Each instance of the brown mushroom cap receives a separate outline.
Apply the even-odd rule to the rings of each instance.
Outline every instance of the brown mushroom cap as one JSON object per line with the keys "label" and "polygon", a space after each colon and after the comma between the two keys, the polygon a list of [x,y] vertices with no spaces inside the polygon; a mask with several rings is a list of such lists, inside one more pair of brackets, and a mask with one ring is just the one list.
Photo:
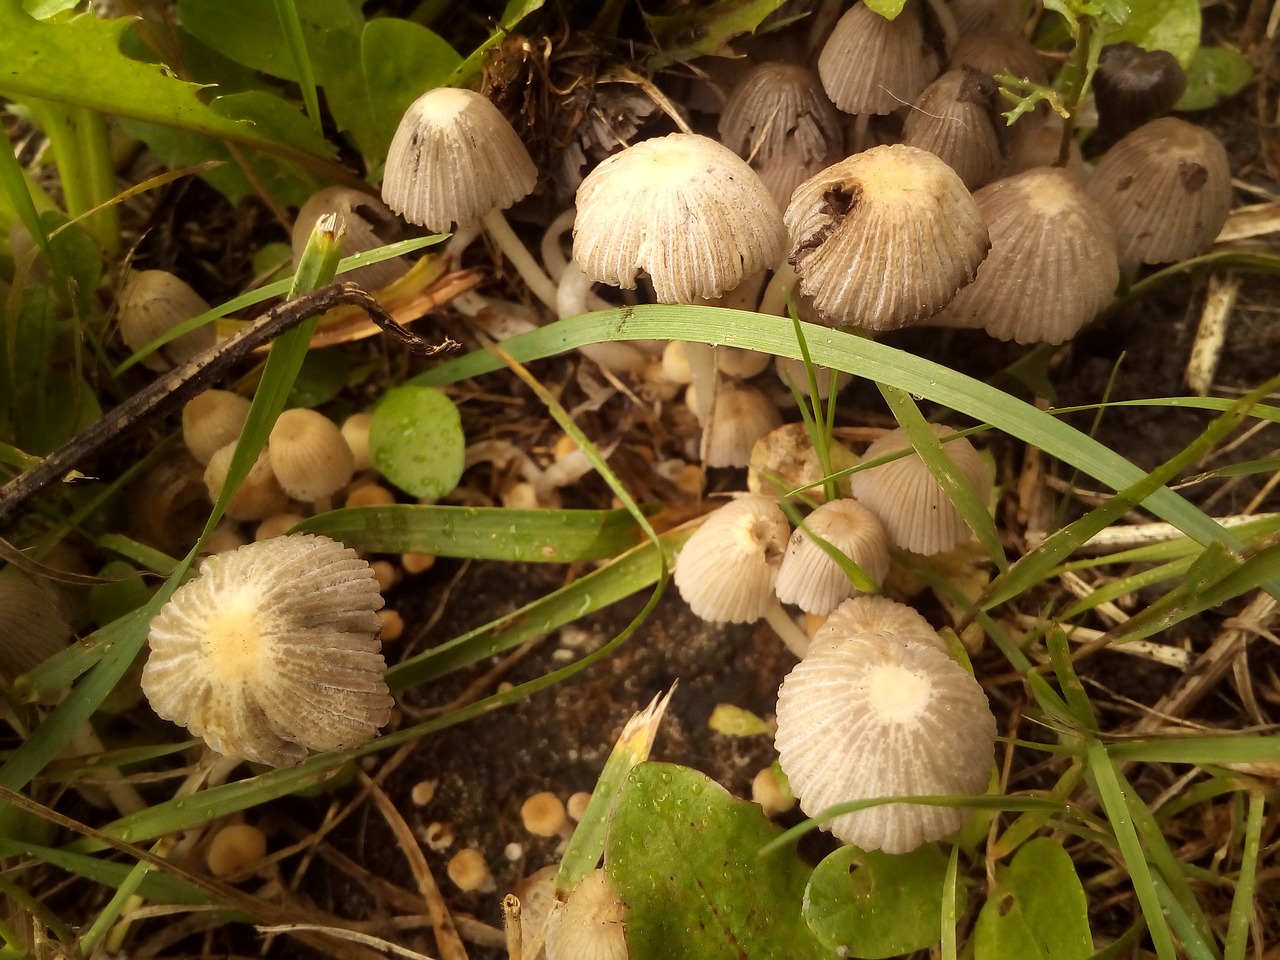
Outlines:
{"label": "brown mushroom cap", "polygon": [[293,535],[250,544],[204,560],[199,577],[179,587],[150,624],[150,654],[142,674],[141,687],[158,715],[186,727],[222,755],[278,766],[295,765],[309,750],[336,750],[356,746],[372,738],[389,719],[392,702],[384,677],[385,666],[377,637],[382,599],[368,564],[338,542],[316,535]]}
{"label": "brown mushroom cap", "polygon": [[[301,255],[318,219],[327,214],[339,214],[344,228],[341,244],[342,256],[346,257],[372,250],[399,239],[404,227],[381,200],[363,191],[339,185],[325,188],[312,195],[299,210],[292,234],[292,246],[295,262]],[[410,264],[403,258],[398,257],[347,272],[341,279],[359,283],[371,290],[387,285],[405,272]]]}
{"label": "brown mushroom cap", "polygon": [[1232,197],[1231,174],[1225,147],[1211,131],[1172,116],[1150,122],[1124,137],[1103,155],[1087,185],[1088,192],[1111,216],[1116,228],[1122,268],[1133,269],[1140,263],[1156,264],[1176,261],[1202,253],[1213,243],[1229,213]]}
{"label": "brown mushroom cap", "polygon": [[690,134],[672,134],[633,145],[605,160],[583,180],[577,191],[573,259],[590,280],[633,290],[640,270],[650,275],[658,302],[687,303],[719,297],[751,276],[774,267],[782,258],[786,236],[777,205],[754,170],[731,150],[709,138]]}
{"label": "brown mushroom cap", "polygon": [[928,151],[900,144],[874,147],[829,167],[797,188],[784,216],[793,247],[789,260],[800,276],[800,291],[813,296],[817,310],[833,324],[851,323],[873,330],[895,329],[931,316],[948,303],[959,289],[972,280],[990,245],[987,229],[973,199],[955,171]]}
{"label": "brown mushroom cap", "polygon": [[1059,168],[1040,167],[986,186],[974,195],[990,231],[992,246],[973,283],[966,287],[931,321],[946,325],[982,328],[996,338],[1024,343],[1060,343],[1070,338],[1112,299],[1119,277],[1114,230],[1104,210],[1085,191],[1074,176]]}
{"label": "brown mushroom cap", "polygon": [[[121,338],[130,349],[137,351],[180,324],[208,311],[210,305],[184,281],[172,274],[162,270],[132,271],[121,289],[117,304]],[[212,324],[205,324],[170,341],[141,360],[142,365],[154,371],[165,371],[211,348],[216,340]]]}
{"label": "brown mushroom cap", "polygon": [[[803,527],[793,532],[780,567],[775,587],[778,598],[786,603],[793,603],[808,613],[827,614],[855,592],[855,588],[841,568],[808,534]],[[888,539],[882,524],[872,512],[853,499],[846,498],[827,502],[815,509],[806,520],[807,529],[827,541],[856,563],[879,586],[889,569]]]}
{"label": "brown mushroom cap", "polygon": [[1002,73],[1007,73],[1041,84],[1048,84],[1049,76],[1046,61],[1032,45],[1020,35],[1007,31],[989,29],[963,36],[949,52],[948,70],[967,67],[992,77]]}
{"label": "brown mushroom cap", "polygon": [[246,421],[251,404],[247,398],[227,390],[209,389],[195,396],[184,405],[182,413],[183,441],[192,455],[199,463],[207,465],[215,452],[238,438]]}
{"label": "brown mushroom cap", "polygon": [[917,99],[904,124],[902,143],[932,152],[954,169],[969,190],[974,190],[992,180],[1002,167],[1004,160],[1002,145],[997,127],[997,85],[991,77],[969,68],[949,70],[928,86]]}
{"label": "brown mushroom cap", "polygon": [[[980,685],[934,644],[875,630],[849,631],[841,621],[818,630],[807,654],[782,683],[778,698],[776,744],[784,771],[804,813],[813,816],[836,804],[879,797],[978,794],[985,789],[990,775],[996,731],[995,721]],[[840,839],[868,850],[903,853],[955,831],[967,815],[961,808],[892,803],[838,816],[822,825]]]}
{"label": "brown mushroom cap", "polygon": [[1100,55],[1093,86],[1100,124],[1110,134],[1116,136],[1125,134],[1171,110],[1184,93],[1187,83],[1186,73],[1175,56],[1167,50],[1146,50],[1136,44],[1126,41],[1104,47]]}
{"label": "brown mushroom cap", "polygon": [[351,449],[338,426],[331,419],[316,411],[303,408],[293,408],[282,412],[271,432],[267,447],[267,455],[272,469],[282,489],[292,498],[311,503],[333,495],[350,481],[354,471],[354,459]]}
{"label": "brown mushroom cap", "polygon": [[758,495],[744,495],[712,512],[687,541],[679,554],[673,579],[682,597],[698,617],[711,622],[750,622],[762,617],[774,602],[774,584],[789,533],[789,527],[784,514],[772,498]]}
{"label": "brown mushroom cap", "polygon": [[0,677],[11,680],[27,672],[66,647],[73,635],[60,604],[58,595],[52,587],[31,579],[15,567],[8,566],[0,570]]}
{"label": "brown mushroom cap", "polygon": [[454,225],[467,226],[477,222],[492,209],[506,209],[529,194],[537,181],[537,169],[516,132],[493,104],[478,92],[442,86],[426,92],[408,108],[398,127],[388,153],[381,195],[389,207],[410,222],[436,232],[448,232]]}
{"label": "brown mushroom cap", "polygon": [[920,7],[916,0],[909,0],[898,16],[890,20],[873,11],[863,3],[857,3],[840,18],[819,54],[817,69],[828,96],[839,109],[849,114],[886,114],[912,102],[938,73],[938,57],[926,43]]}

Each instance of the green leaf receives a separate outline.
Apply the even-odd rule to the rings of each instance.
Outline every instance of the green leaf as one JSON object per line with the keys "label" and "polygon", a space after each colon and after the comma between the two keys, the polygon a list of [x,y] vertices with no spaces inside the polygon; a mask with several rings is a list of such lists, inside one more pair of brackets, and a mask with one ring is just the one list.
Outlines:
{"label": "green leaf", "polygon": [[892,855],[881,852],[867,852],[853,846],[843,847],[826,857],[814,870],[804,894],[803,915],[814,935],[837,955],[875,960],[925,949],[940,940],[944,882],[948,860],[933,843],[906,854]]}
{"label": "green leaf", "polygon": [[340,393],[354,370],[364,362],[358,355],[336,349],[309,350],[290,392],[286,406],[312,408],[326,404]]}
{"label": "green leaf", "polygon": [[612,557],[635,545],[642,535],[627,510],[528,510],[399,504],[341,509],[320,514],[296,526],[298,532],[322,533],[358,550],[393,553],[420,552],[437,556],[505,560],[515,562],[569,562]]}
{"label": "green leaf", "polygon": [[388,390],[373,412],[369,435],[370,454],[377,470],[391,483],[416,497],[434,500],[454,489],[463,472],[465,441],[458,412],[449,399],[438,390],[414,385],[405,385]]}
{"label": "green leaf", "polygon": [[275,141],[291,146],[300,152],[321,157],[331,157],[337,152],[318,132],[302,112],[292,103],[275,94],[264,91],[251,90],[219,97],[212,101],[211,107],[219,114],[261,130],[270,130]]}
{"label": "green leaf", "polygon": [[615,809],[606,852],[606,868],[622,900],[627,904],[627,939],[631,960],[667,960],[672,957],[773,957],[804,960],[829,957],[829,953],[813,938],[801,917],[801,901],[810,871],[789,847],[761,856],[760,849],[780,833],[755,804],[733,798],[724,788],[699,772],[665,763],[645,763],[634,769]]}
{"label": "green leaf", "polygon": [[1103,43],[1107,45],[1128,41],[1148,50],[1163,49],[1173,54],[1184,67],[1189,63],[1200,43],[1201,29],[1201,14],[1198,0],[1130,0],[1128,17],[1124,21],[1106,32]]}
{"label": "green leaf", "polygon": [[1197,48],[1186,68],[1187,87],[1174,109],[1182,111],[1206,110],[1221,100],[1237,93],[1254,78],[1255,71],[1251,62],[1238,51],[1227,47],[1202,47]]}
{"label": "green leaf", "polygon": [[[709,4],[693,4],[685,6],[680,13],[668,16],[645,16],[646,23],[660,45],[671,46],[649,62],[650,66],[685,61],[704,55],[726,55],[729,41],[739,36],[753,33],[766,18],[782,6],[782,0],[719,0]],[[906,0],[888,0],[901,7]]]}
{"label": "green leaf", "polygon": [[1086,897],[1070,856],[1057,841],[1042,837],[1028,842],[1017,853],[980,912],[975,929],[973,943],[975,960],[1083,960],[1093,955],[1094,949],[1089,926]]}
{"label": "green leaf", "polygon": [[905,6],[906,0],[866,0],[866,6],[874,12],[889,20],[895,20]]}

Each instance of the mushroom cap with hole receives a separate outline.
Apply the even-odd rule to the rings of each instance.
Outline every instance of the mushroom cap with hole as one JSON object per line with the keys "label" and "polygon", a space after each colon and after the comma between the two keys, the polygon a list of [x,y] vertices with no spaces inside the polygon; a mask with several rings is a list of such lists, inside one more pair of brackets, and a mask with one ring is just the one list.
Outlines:
{"label": "mushroom cap with hole", "polygon": [[[997,726],[982,688],[969,673],[935,645],[888,632],[850,631],[829,621],[817,632],[806,656],[785,679],[778,695],[776,744],[782,767],[803,811],[811,817],[836,804],[890,796],[977,795],[988,786]],[[960,826],[967,813],[961,808],[893,802],[838,816],[822,825],[840,839],[868,850],[903,853],[950,834]]]}
{"label": "mushroom cap with hole", "polygon": [[[775,586],[776,594],[782,602],[795,604],[808,613],[827,614],[855,592],[854,586],[841,568],[806,532],[805,528],[797,528],[792,535],[781,564]],[[876,515],[853,499],[845,498],[821,504],[806,518],[805,526],[851,559],[878,585],[883,582],[889,567],[888,536]]]}
{"label": "mushroom cap with hole", "polygon": [[1099,161],[1087,185],[1088,193],[1109,213],[1116,228],[1121,267],[1129,271],[1141,263],[1155,264],[1172,262],[1200,254],[1209,248],[1225,223],[1232,200],[1231,172],[1225,147],[1211,131],[1177,118],[1165,117],[1139,127],[1111,147]]}
{"label": "mushroom cap with hole", "polygon": [[354,458],[351,449],[337,424],[319,412],[303,408],[291,408],[281,413],[271,431],[267,447],[267,454],[273,471],[282,489],[293,498],[310,504],[333,495],[350,481],[354,471]]}
{"label": "mushroom cap with hole", "polygon": [[841,16],[819,54],[817,70],[829,98],[841,110],[850,114],[887,114],[911,103],[938,73],[939,59],[926,40],[920,6],[917,0],[908,0],[898,16],[890,21],[859,1]]}
{"label": "mushroom cap with hole", "polygon": [[830,166],[797,188],[784,216],[793,249],[788,259],[800,277],[800,292],[812,296],[818,312],[832,324],[854,324],[872,330],[891,330],[925,319],[940,310],[972,278],[989,247],[988,231],[972,197],[955,171],[928,151],[900,144],[874,147]]}
{"label": "mushroom cap with hole", "polygon": [[[969,527],[919,455],[913,452],[889,462],[853,473],[850,478],[853,496],[880,518],[892,543],[906,550],[922,554],[932,554],[951,549],[972,535]],[[965,437],[944,442],[943,451],[984,504],[992,491],[992,477],[981,456]],[[863,455],[864,463],[887,455],[912,448],[909,436],[900,428],[887,433],[869,446]],[[935,436],[946,436],[955,431],[941,424],[929,424]]]}
{"label": "mushroom cap with hole", "polygon": [[491,210],[508,208],[530,193],[537,181],[537,169],[518,135],[494,104],[477,92],[440,86],[423,94],[409,107],[399,124],[388,152],[381,195],[389,208],[413,223],[441,233],[476,223]]}
{"label": "mushroom cap with hole", "polygon": [[[164,270],[131,271],[123,286],[117,302],[120,337],[131,350],[137,351],[184,322],[209,311],[210,305],[182,279]],[[157,372],[166,371],[212,348],[216,339],[213,325],[207,323],[169,341],[139,361],[143,366]]]}
{"label": "mushroom cap with hole", "polygon": [[[344,229],[341,240],[341,255],[346,257],[370,251],[402,238],[403,225],[380,199],[364,191],[335,184],[310,196],[299,210],[291,237],[294,262],[299,259],[319,218],[327,214],[338,214]],[[342,280],[356,282],[369,289],[377,289],[388,284],[406,272],[410,264],[401,256],[349,271],[343,275]]]}
{"label": "mushroom cap with hole", "polygon": [[778,62],[765,62],[756,66],[736,85],[726,101],[718,126],[720,141],[750,163],[759,174],[780,208],[786,206],[794,187],[839,157],[844,135],[837,110],[827,97],[816,74],[801,65]]}
{"label": "mushroom cap with hole", "polygon": [[604,870],[598,868],[585,875],[565,901],[553,904],[546,922],[545,950],[547,960],[626,960],[629,954],[625,939],[625,907]]}
{"label": "mushroom cap with hole", "polygon": [[948,70],[929,85],[917,99],[904,124],[902,143],[929,151],[953,168],[970,191],[975,190],[994,179],[1004,164],[1004,152],[998,125],[998,87],[991,77],[969,68]]}
{"label": "mushroom cap with hole", "polygon": [[679,554],[673,579],[682,597],[696,615],[707,621],[743,623],[760,619],[774,602],[774,584],[790,530],[785,516],[772,497],[749,494],[740,497],[712,512],[687,541]]}
{"label": "mushroom cap with hole", "polygon": [[367,562],[339,543],[321,535],[298,534],[250,544],[204,560],[198,577],[178,588],[149,626],[150,653],[141,678],[142,688],[156,713],[204,738],[211,749],[226,756],[277,766],[295,765],[311,750],[327,751],[350,748],[371,740],[389,719],[392,706],[378,636],[383,601]]}
{"label": "mushroom cap with hole", "polygon": [[639,272],[647,272],[659,303],[686,303],[719,297],[752,276],[776,266],[783,256],[786,236],[778,207],[755,171],[731,150],[707,137],[678,133],[639,142],[606,159],[584,178],[577,191],[573,259],[590,280],[634,290]]}
{"label": "mushroom cap with hole", "polygon": [[1059,168],[1039,167],[982,187],[974,196],[990,231],[992,246],[973,283],[967,286],[929,322],[950,326],[981,328],[998,339],[1029,343],[1062,343],[1070,338],[1112,300],[1119,278],[1114,229],[1106,212],[1087,194],[1075,176]]}

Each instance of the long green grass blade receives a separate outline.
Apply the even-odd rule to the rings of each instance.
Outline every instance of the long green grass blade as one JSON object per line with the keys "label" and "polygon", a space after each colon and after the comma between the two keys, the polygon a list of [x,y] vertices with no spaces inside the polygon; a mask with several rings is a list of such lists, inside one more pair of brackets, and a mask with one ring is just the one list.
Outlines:
{"label": "long green grass blade", "polygon": [[1264,795],[1256,791],[1249,794],[1241,860],[1224,943],[1223,960],[1244,960],[1248,933],[1253,917],[1253,909],[1265,806]]}
{"label": "long green grass blade", "polygon": [[1235,763],[1272,763],[1280,761],[1280,734],[1249,734],[1243,731],[1220,735],[1187,734],[1123,740],[1107,744],[1108,754],[1118,761],[1131,762],[1225,765]]}
{"label": "long green grass blade", "polygon": [[275,0],[276,11],[298,78],[306,113],[318,134],[321,132],[321,115],[314,71],[311,63],[297,10],[293,0]]}

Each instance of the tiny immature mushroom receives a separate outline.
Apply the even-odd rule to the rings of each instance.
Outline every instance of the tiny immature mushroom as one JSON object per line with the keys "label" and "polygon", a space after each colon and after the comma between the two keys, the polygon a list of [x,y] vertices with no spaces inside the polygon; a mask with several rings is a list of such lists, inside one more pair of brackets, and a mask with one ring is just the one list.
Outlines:
{"label": "tiny immature mushroom", "polygon": [[[184,281],[172,274],[161,270],[132,271],[121,290],[117,304],[121,338],[131,350],[138,351],[182,323],[208,311],[210,305]],[[168,342],[141,360],[143,366],[157,372],[165,371],[214,347],[215,333],[212,324],[206,324]]]}
{"label": "tiny immature mushroom", "polygon": [[495,888],[495,884],[483,854],[480,850],[469,847],[457,852],[449,861],[446,869],[450,878],[459,889],[465,892],[492,892]]}
{"label": "tiny immature mushroom", "polygon": [[[804,527],[793,532],[780,567],[776,583],[776,594],[781,601],[795,604],[808,613],[826,614],[854,593],[855,588],[839,565],[813,540]],[[845,498],[823,503],[806,518],[805,526],[854,561],[878,587],[883,581],[889,569],[888,538],[883,526],[874,513],[853,499]]]}
{"label": "tiny immature mushroom", "polygon": [[521,818],[525,829],[536,836],[549,837],[558,835],[569,821],[564,803],[554,793],[543,791],[532,795],[525,800],[521,807]]}
{"label": "tiny immature mushroom", "polygon": [[775,404],[761,391],[752,386],[725,381],[718,387],[701,439],[701,457],[708,467],[735,467],[747,465],[754,443],[781,424],[781,416]]}
{"label": "tiny immature mushroom", "polygon": [[271,431],[267,446],[267,456],[281,488],[292,498],[311,504],[330,497],[350,481],[354,470],[354,456],[339,427],[331,419],[316,411],[303,408],[292,408],[281,413]]}
{"label": "tiny immature mushroom", "polygon": [[[262,520],[286,509],[289,503],[289,497],[282,489],[271,467],[265,449],[260,454],[227,506],[227,516],[237,520]],[[236,446],[236,442],[232,442],[216,451],[210,459],[204,471],[204,481],[211,500],[216,501],[221,494]]]}
{"label": "tiny immature mushroom", "polygon": [[1093,86],[1101,126],[1111,135],[1123,135],[1163,115],[1173,108],[1187,88],[1187,76],[1177,58],[1167,50],[1146,50],[1136,44],[1127,41],[1105,46],[1101,51]]}
{"label": "tiny immature mushroom", "polygon": [[267,854],[267,839],[262,830],[256,826],[246,823],[236,823],[223,826],[213,835],[206,852],[205,861],[211,875],[221,879],[240,872],[260,862]]}
{"label": "tiny immature mushroom", "polygon": [[[836,804],[879,797],[981,794],[989,781],[997,727],[981,685],[936,644],[882,630],[856,627],[855,615],[831,618],[818,630],[806,656],[785,679],[778,695],[776,743],[782,766],[805,814],[813,816]],[[839,815],[822,825],[838,838],[867,850],[904,853],[954,832],[966,818],[962,808],[897,802]]]}
{"label": "tiny immature mushroom", "polygon": [[142,688],[156,713],[189,729],[224,756],[277,766],[290,766],[304,759],[308,750],[338,750],[357,746],[373,738],[389,719],[393,702],[384,678],[385,667],[378,638],[382,598],[368,564],[338,542],[316,535],[293,535],[250,544],[205,560],[198,577],[179,587],[150,624],[150,653],[141,677]]}
{"label": "tiny immature mushroom", "polygon": [[819,54],[817,69],[829,97],[840,110],[854,115],[887,114],[913,101],[938,72],[938,58],[926,45],[919,0],[908,0],[899,15],[891,21],[860,2],[849,8],[839,20]]}
{"label": "tiny immature mushroom", "polygon": [[203,465],[207,465],[215,452],[238,438],[246,421],[251,404],[247,398],[230,391],[211,389],[198,394],[184,405],[182,413],[183,440],[193,457]]}
{"label": "tiny immature mushroom", "polygon": [[740,623],[751,622],[765,616],[774,602],[774,584],[789,533],[785,516],[773,498],[748,493],[712,512],[685,544],[677,560],[674,581],[682,597],[696,615],[707,621]]}

